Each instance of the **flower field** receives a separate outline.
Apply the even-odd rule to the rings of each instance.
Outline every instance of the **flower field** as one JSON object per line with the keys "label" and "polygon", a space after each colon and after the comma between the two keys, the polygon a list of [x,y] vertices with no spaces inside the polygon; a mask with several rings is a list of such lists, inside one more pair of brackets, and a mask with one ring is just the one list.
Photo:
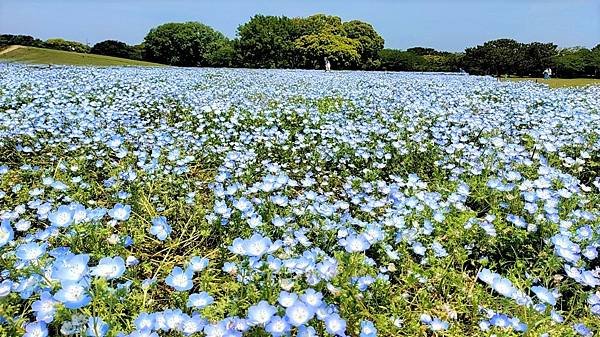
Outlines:
{"label": "flower field", "polygon": [[6,64],[0,66],[0,336],[361,336],[593,336],[600,332],[600,87],[555,90],[531,83],[499,82],[489,77],[375,72],[324,72],[293,70],[241,70],[231,69],[36,67]]}

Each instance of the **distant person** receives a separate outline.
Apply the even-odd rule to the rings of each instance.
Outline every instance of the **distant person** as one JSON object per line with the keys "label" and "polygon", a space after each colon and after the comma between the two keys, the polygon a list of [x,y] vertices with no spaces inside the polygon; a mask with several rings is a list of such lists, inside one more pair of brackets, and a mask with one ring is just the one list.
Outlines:
{"label": "distant person", "polygon": [[325,66],[325,70],[326,72],[331,71],[331,64],[328,58],[326,57],[324,58]]}
{"label": "distant person", "polygon": [[544,70],[543,75],[544,79],[549,79],[549,73],[548,68]]}
{"label": "distant person", "polygon": [[552,69],[550,68],[548,68],[548,78],[550,79],[552,76]]}

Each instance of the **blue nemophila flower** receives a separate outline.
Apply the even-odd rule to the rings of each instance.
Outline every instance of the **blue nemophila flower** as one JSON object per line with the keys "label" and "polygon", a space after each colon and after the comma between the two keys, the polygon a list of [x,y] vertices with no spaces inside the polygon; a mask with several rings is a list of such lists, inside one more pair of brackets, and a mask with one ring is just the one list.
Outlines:
{"label": "blue nemophila flower", "polygon": [[166,217],[162,216],[160,216],[152,219],[152,225],[149,230],[151,234],[156,236],[159,240],[163,241],[170,235],[171,231],[171,227],[167,223]]}
{"label": "blue nemophila flower", "polygon": [[361,329],[359,337],[376,337],[377,335],[377,330],[372,322],[367,320],[364,320],[360,322]]}
{"label": "blue nemophila flower", "polygon": [[277,315],[273,317],[265,327],[265,331],[270,333],[272,337],[278,337],[282,336],[287,335],[291,329],[290,330],[290,325],[285,319]]}
{"label": "blue nemophila flower", "polygon": [[531,289],[536,295],[540,300],[551,305],[552,306],[556,305],[556,299],[559,295],[557,291],[551,291],[544,287],[540,286],[533,286]]}
{"label": "blue nemophila flower", "polygon": [[573,324],[573,328],[577,334],[583,337],[591,337],[593,336],[593,332],[584,324],[582,323],[578,323],[574,325]]}
{"label": "blue nemophila flower", "polygon": [[70,253],[63,256],[58,257],[52,265],[51,278],[61,281],[78,281],[88,274],[88,269],[89,255],[85,254],[80,254],[76,255]]}
{"label": "blue nemophila flower", "polygon": [[23,337],[44,337],[48,336],[48,331],[47,326],[45,322],[32,322],[34,323],[29,323],[25,325],[25,334],[23,334]]}
{"label": "blue nemophila flower", "polygon": [[78,309],[90,304],[91,298],[88,293],[87,288],[82,282],[70,281],[63,281],[61,284],[61,288],[54,294],[54,299],[62,303],[66,308],[71,309]]}
{"label": "blue nemophila flower", "polygon": [[41,322],[50,323],[53,321],[56,310],[56,302],[50,293],[45,291],[40,294],[40,299],[32,303],[32,309],[36,314],[36,321]]}
{"label": "blue nemophila flower", "polygon": [[107,334],[109,329],[109,325],[100,318],[98,317],[90,317],[88,321],[87,326],[86,335],[92,337],[103,337]]}
{"label": "blue nemophila flower", "polygon": [[297,327],[301,325],[305,324],[315,315],[314,306],[308,305],[301,301],[296,301],[292,305],[287,307],[285,313],[286,311],[286,317],[290,324]]}
{"label": "blue nemophila flower", "polygon": [[278,298],[278,303],[282,306],[286,308],[289,307],[295,303],[298,299],[298,295],[295,293],[290,293],[286,291],[281,291]]}
{"label": "blue nemophila flower", "polygon": [[0,247],[4,246],[5,245],[9,242],[13,240],[14,234],[14,232],[10,224],[9,220],[5,219],[1,221],[0,228]]}
{"label": "blue nemophila flower", "polygon": [[5,297],[9,295],[13,286],[13,281],[7,279],[0,282],[0,298]]}
{"label": "blue nemophila flower", "polygon": [[104,278],[108,280],[120,277],[124,273],[125,269],[125,264],[124,259],[118,256],[113,258],[109,257],[102,258],[97,266],[92,268],[90,274],[96,276]]}
{"label": "blue nemophila flower", "polygon": [[254,324],[257,325],[264,325],[268,323],[276,312],[276,308],[268,303],[268,302],[263,300],[257,304],[250,307],[249,306],[247,318]]}
{"label": "blue nemophila flower", "polygon": [[190,259],[189,266],[189,268],[193,270],[195,272],[199,272],[203,270],[207,267],[209,262],[208,258],[196,256],[195,256]]}
{"label": "blue nemophila flower", "polygon": [[131,206],[129,205],[124,205],[120,203],[117,203],[112,209],[108,211],[108,215],[112,218],[119,221],[126,221],[130,216],[131,210]]}
{"label": "blue nemophila flower", "polygon": [[324,320],[325,327],[327,332],[332,335],[337,336],[345,336],[346,325],[346,321],[340,317],[338,313],[334,313],[327,316]]}
{"label": "blue nemophila flower", "polygon": [[213,297],[211,296],[206,292],[203,292],[199,293],[191,294],[188,298],[188,300],[186,306],[189,307],[197,309],[201,309],[213,303],[214,301]]}
{"label": "blue nemophila flower", "polygon": [[46,252],[46,244],[39,244],[35,242],[28,243],[22,244],[16,248],[15,252],[15,256],[20,259],[24,261],[32,261],[37,259],[41,256]]}
{"label": "blue nemophila flower", "polygon": [[350,253],[357,252],[362,252],[370,248],[370,243],[363,234],[354,235],[356,234],[352,234],[341,240],[340,239],[339,244],[344,247],[346,251]]}
{"label": "blue nemophila flower", "polygon": [[449,323],[440,319],[437,317],[431,317],[430,315],[426,314],[422,314],[420,317],[420,321],[428,326],[430,330],[434,331],[438,331],[447,330],[449,326]]}
{"label": "blue nemophila flower", "polygon": [[74,217],[74,211],[70,207],[66,205],[62,205],[55,211],[48,214],[48,219],[52,225],[59,227],[67,227],[73,223]]}
{"label": "blue nemophila flower", "polygon": [[134,321],[134,323],[135,327],[139,330],[146,330],[144,329],[150,330],[150,331],[154,329],[155,323],[155,315],[153,314],[149,314],[145,312],[141,312]]}
{"label": "blue nemophila flower", "polygon": [[187,291],[191,289],[193,285],[193,271],[190,269],[183,270],[182,268],[178,267],[174,267],[170,274],[165,278],[165,283],[173,288],[178,291]]}

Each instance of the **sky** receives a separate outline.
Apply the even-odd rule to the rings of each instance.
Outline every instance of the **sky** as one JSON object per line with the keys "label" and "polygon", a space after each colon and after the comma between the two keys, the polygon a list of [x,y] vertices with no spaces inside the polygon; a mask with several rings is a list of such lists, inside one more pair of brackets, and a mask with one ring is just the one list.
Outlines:
{"label": "sky", "polygon": [[0,34],[27,34],[43,39],[58,37],[92,44],[107,39],[116,39],[132,44],[140,43],[150,28],[168,22],[200,21],[222,32],[230,38],[235,37],[237,27],[256,14],[273,15],[283,15],[293,17],[322,13],[340,16],[344,21],[356,19],[370,22],[385,40],[387,48],[405,49],[416,46],[431,47],[440,50],[459,51],[495,38],[512,38],[522,42],[553,42],[562,47],[580,46],[592,47],[600,43],[600,0],[362,0],[219,0],[215,1],[195,0],[0,0]]}

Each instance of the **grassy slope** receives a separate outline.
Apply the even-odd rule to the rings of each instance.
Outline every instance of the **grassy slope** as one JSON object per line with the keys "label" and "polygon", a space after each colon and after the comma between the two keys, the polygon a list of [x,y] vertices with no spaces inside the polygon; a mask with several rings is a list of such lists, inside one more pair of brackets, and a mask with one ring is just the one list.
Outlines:
{"label": "grassy slope", "polygon": [[508,78],[505,80],[516,81],[537,81],[539,83],[547,84],[552,88],[574,87],[590,85],[600,85],[600,79],[581,78],[577,79],[560,79],[554,78],[546,80],[541,78]]}
{"label": "grassy slope", "polygon": [[15,50],[0,55],[0,61],[19,62],[38,64],[53,64],[76,65],[114,66],[162,66],[159,64],[100,55],[87,54],[32,47],[22,47]]}

